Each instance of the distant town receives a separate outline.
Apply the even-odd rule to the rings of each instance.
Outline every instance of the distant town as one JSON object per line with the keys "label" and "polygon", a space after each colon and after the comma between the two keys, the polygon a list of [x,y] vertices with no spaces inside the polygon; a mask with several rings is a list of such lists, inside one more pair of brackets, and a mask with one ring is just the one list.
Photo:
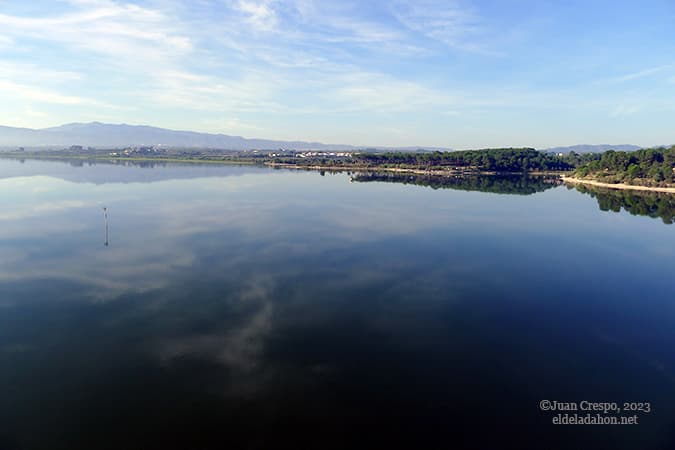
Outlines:
{"label": "distant town", "polygon": [[[21,147],[5,152],[11,154],[23,154],[63,156],[103,157],[108,156],[114,158],[131,157],[191,157],[195,158],[221,156],[227,157],[272,158],[298,158],[302,159],[321,158],[352,158],[357,152],[335,151],[316,151],[285,149],[280,149],[272,151],[255,149],[243,150],[205,149],[189,149],[172,147],[161,145],[152,145],[130,146],[118,149],[109,149],[78,145],[72,145],[66,148],[50,150],[28,149]],[[375,151],[375,149],[369,149],[366,151]]]}

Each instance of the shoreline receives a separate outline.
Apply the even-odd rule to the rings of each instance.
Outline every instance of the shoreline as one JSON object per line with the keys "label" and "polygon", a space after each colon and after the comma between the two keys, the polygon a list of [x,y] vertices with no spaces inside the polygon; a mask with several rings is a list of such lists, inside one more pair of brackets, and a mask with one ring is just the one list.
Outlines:
{"label": "shoreline", "polygon": [[305,166],[293,164],[266,162],[263,164],[268,167],[289,169],[302,170],[311,170],[338,171],[343,172],[350,171],[380,172],[384,171],[398,173],[406,173],[420,175],[443,176],[464,176],[479,175],[498,176],[521,175],[548,176],[561,176],[565,172],[555,171],[503,172],[495,171],[464,170],[434,169],[425,169],[386,167],[358,166],[332,166],[310,165]]}
{"label": "shoreline", "polygon": [[229,159],[231,160],[148,157],[133,157],[117,158],[108,156],[86,155],[38,155],[32,154],[24,155],[0,153],[0,159],[66,160],[95,161],[104,161],[115,163],[127,161],[132,162],[145,162],[168,163],[239,165],[255,166],[295,170],[318,171],[349,172],[353,171],[362,172],[391,172],[395,173],[434,176],[514,176],[518,175],[545,176],[555,176],[560,178],[564,183],[585,185],[620,190],[648,191],[675,194],[675,187],[652,187],[620,183],[614,184],[565,176],[563,171],[548,171],[508,172],[472,170],[404,168],[394,167],[300,165],[283,163]]}
{"label": "shoreline", "polygon": [[592,186],[621,190],[630,190],[647,191],[668,193],[675,194],[675,187],[652,187],[636,185],[630,185],[622,183],[612,184],[591,180],[587,180],[570,177],[561,176],[563,182],[573,184],[591,185]]}
{"label": "shoreline", "polygon": [[4,154],[0,152],[0,158],[15,159],[52,160],[104,161],[114,163],[128,161],[160,162],[173,163],[241,165],[246,165],[297,170],[345,172],[352,171],[379,172],[383,171],[406,174],[441,176],[474,176],[478,175],[499,176],[531,175],[536,176],[554,176],[563,177],[563,171],[543,171],[539,170],[526,172],[520,171],[507,172],[501,171],[494,171],[442,169],[427,169],[367,166],[342,166],[302,165],[264,161],[228,159],[208,159],[148,157],[116,157],[92,155],[44,155],[26,154],[22,155],[14,153]]}
{"label": "shoreline", "polygon": [[5,159],[42,160],[69,160],[92,161],[121,162],[127,161],[136,162],[140,161],[145,162],[184,163],[197,164],[201,163],[206,164],[252,165],[263,165],[257,162],[246,160],[239,160],[197,159],[168,158],[156,157],[123,157],[71,155],[28,155],[6,154],[0,153],[0,159],[7,158]]}

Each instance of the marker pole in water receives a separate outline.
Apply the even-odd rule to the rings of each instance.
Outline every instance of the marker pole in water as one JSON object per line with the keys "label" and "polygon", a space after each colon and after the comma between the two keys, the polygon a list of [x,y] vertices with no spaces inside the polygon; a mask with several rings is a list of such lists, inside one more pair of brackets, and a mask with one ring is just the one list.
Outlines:
{"label": "marker pole in water", "polygon": [[103,207],[105,224],[105,239],[104,246],[108,246],[109,245],[108,236],[108,211],[107,207]]}

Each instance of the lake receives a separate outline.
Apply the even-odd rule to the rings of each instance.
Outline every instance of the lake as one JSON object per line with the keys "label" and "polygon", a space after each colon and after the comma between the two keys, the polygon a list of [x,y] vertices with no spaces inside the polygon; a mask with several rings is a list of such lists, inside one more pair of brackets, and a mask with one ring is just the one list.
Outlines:
{"label": "lake", "polygon": [[[675,443],[675,196],[567,188],[550,179],[413,177],[387,174],[327,173],[216,165],[70,163],[56,161],[0,160],[0,449],[322,449],[375,448],[668,449]],[[638,415],[635,425],[553,425],[554,416],[588,411],[543,411],[542,401],[573,402],[649,402],[651,411],[621,412],[617,417]]]}

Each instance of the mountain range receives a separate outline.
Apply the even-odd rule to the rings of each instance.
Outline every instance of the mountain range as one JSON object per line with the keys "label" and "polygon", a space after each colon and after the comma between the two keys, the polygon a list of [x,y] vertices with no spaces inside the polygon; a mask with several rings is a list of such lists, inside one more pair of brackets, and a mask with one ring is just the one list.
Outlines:
{"label": "mountain range", "polygon": [[6,127],[0,126],[0,147],[42,147],[61,148],[76,145],[101,148],[121,148],[129,146],[152,145],[162,145],[168,147],[195,148],[209,148],[229,150],[241,150],[252,149],[271,150],[281,148],[335,150],[352,149],[349,145],[327,145],[315,142],[283,141],[256,139],[248,139],[238,136],[172,130],[142,125],[92,123],[75,123],[49,128],[37,129]]}
{"label": "mountain range", "polygon": [[[239,136],[173,130],[143,125],[92,123],[73,123],[50,128],[36,129],[0,126],[0,148],[13,149],[20,147],[29,148],[62,149],[75,145],[99,148],[122,148],[132,146],[149,146],[160,145],[170,148],[204,148],[228,150],[247,150],[251,149],[266,150],[288,149],[299,150],[355,150],[364,148],[349,145],[327,144],[316,142],[252,139]],[[542,149],[547,152],[564,153],[574,151],[578,153],[599,152],[610,149],[627,151],[638,150],[639,146],[626,144],[616,145],[580,145]],[[418,151],[453,150],[449,148],[427,147],[369,147],[373,150]]]}
{"label": "mountain range", "polygon": [[609,150],[622,151],[633,151],[638,150],[642,147],[636,145],[626,144],[620,144],[616,145],[608,144],[601,144],[597,145],[577,145],[562,147],[555,147],[540,150],[552,153],[569,153],[573,151],[579,154],[586,153],[597,153]]}
{"label": "mountain range", "polygon": [[[296,150],[339,150],[346,151],[364,148],[349,145],[327,144],[317,142],[253,139],[235,136],[187,131],[180,131],[142,125],[92,123],[73,123],[50,128],[36,129],[0,126],[0,148],[13,149],[20,147],[28,148],[61,149],[76,145],[85,147],[106,148],[122,148],[132,146],[150,146],[161,145],[169,148],[239,150],[247,150],[251,149],[266,150],[291,149]],[[422,149],[418,147],[402,147],[398,148],[374,147],[373,150],[396,150],[403,151],[426,150],[452,150],[446,148],[426,147]]]}

